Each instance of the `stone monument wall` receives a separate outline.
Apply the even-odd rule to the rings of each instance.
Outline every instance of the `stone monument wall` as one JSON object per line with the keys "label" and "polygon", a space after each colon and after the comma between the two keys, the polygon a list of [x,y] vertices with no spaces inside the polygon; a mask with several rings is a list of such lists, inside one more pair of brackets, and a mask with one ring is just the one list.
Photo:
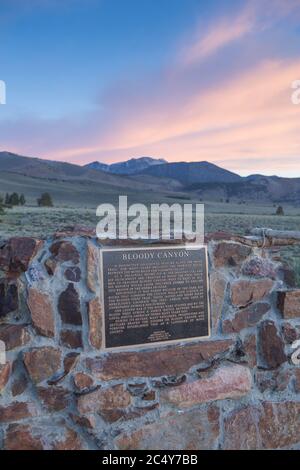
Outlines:
{"label": "stone monument wall", "polygon": [[74,232],[57,233],[50,239],[13,238],[0,244],[0,339],[6,346],[6,359],[1,352],[0,377],[0,448],[7,449],[250,449],[300,449],[300,365],[294,365],[292,343],[300,337],[300,290],[295,287],[294,275],[281,259],[278,247],[259,241],[217,233],[208,237],[210,290],[212,318],[212,336],[208,339],[174,345],[110,352],[101,352],[102,325],[98,271],[99,244],[88,231],[82,228]]}

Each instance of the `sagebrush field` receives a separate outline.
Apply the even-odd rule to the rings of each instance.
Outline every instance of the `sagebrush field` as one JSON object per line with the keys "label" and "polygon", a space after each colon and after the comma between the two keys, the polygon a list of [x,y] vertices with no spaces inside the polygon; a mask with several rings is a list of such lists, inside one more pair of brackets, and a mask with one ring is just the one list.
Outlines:
{"label": "sagebrush field", "polygon": [[[48,208],[29,206],[17,207],[6,209],[4,214],[0,215],[0,239],[22,235],[46,238],[56,231],[77,224],[95,227],[97,223],[96,207],[56,207]],[[205,206],[205,233],[221,230],[243,235],[256,226],[284,230],[299,230],[300,224],[300,211],[294,207],[284,207],[285,216],[275,216],[276,208],[272,205],[256,205],[215,203],[207,202]],[[300,246],[289,248],[283,248],[282,253],[285,260],[297,271],[298,283],[300,285]],[[193,201],[167,201],[171,204],[175,202],[197,202]]]}

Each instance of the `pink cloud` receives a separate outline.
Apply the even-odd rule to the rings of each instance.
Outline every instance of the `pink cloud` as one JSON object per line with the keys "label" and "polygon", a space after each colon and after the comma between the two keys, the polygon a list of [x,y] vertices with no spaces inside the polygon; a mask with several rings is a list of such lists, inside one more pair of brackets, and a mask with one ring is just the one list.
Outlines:
{"label": "pink cloud", "polygon": [[203,32],[203,24],[199,25],[198,29],[188,43],[182,46],[179,55],[183,65],[191,65],[200,63],[209,57],[215,54],[227,46],[242,39],[251,33],[255,33],[270,28],[281,19],[293,14],[299,16],[300,10],[300,5],[299,0],[273,0],[270,5],[270,0],[252,0],[247,2],[243,10],[235,16],[231,15],[223,18]]}
{"label": "pink cloud", "polygon": [[[146,80],[139,77],[134,83],[117,84],[102,97],[99,108],[85,116],[54,121],[50,120],[28,119],[1,124],[0,133],[2,147],[22,153],[81,163],[86,163],[91,160],[116,161],[134,156],[147,155],[164,157],[171,161],[185,160],[190,161],[208,160],[245,174],[254,172],[299,174],[300,133],[299,129],[300,107],[291,104],[291,83],[300,76],[300,59],[286,60],[279,59],[261,60],[257,63],[247,64],[247,68],[239,71],[229,63],[230,74],[225,77],[211,76],[209,83],[201,81],[201,73],[193,74],[192,67],[185,66],[200,61],[203,75],[207,74],[206,59],[226,45],[245,38],[248,34],[270,27],[271,23],[285,16],[299,11],[299,1],[288,1],[274,0],[272,12],[267,6],[271,4],[263,0],[259,3],[254,1],[232,20],[223,19],[181,52],[181,60]],[[265,13],[257,15],[265,7]],[[243,54],[243,44],[241,40],[241,54]],[[178,58],[178,50],[174,55]]]}
{"label": "pink cloud", "polygon": [[229,44],[241,38],[252,31],[255,24],[255,20],[252,9],[247,8],[247,9],[233,19],[224,19],[210,29],[203,35],[201,31],[196,34],[194,39],[190,44],[183,48],[180,54],[183,64],[187,65],[191,65],[195,63],[198,63],[210,56]]}
{"label": "pink cloud", "polygon": [[[250,157],[262,158],[264,168],[260,170],[275,173],[280,161],[280,166],[291,165],[296,171],[297,160],[293,160],[299,155],[300,143],[299,122],[300,108],[292,105],[290,97],[290,84],[300,69],[300,61],[268,61],[209,90],[200,90],[196,96],[192,94],[186,101],[185,105],[175,114],[163,107],[145,108],[133,118],[112,129],[94,145],[75,148],[69,148],[65,151],[60,151],[54,156],[62,158],[78,155],[84,160],[97,156],[101,159],[117,159],[133,155],[149,154],[164,156],[173,161],[180,160],[198,160],[223,161],[236,170],[240,168],[250,172],[255,170]],[[289,159],[294,162],[289,165]]]}

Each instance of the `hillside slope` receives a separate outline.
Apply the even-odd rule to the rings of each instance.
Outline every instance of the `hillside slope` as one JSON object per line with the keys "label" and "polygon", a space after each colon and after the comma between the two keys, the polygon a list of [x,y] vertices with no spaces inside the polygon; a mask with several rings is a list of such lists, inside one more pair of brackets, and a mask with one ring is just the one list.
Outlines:
{"label": "hillside slope", "polygon": [[230,200],[239,203],[247,202],[268,203],[276,204],[281,203],[300,204],[300,178],[283,178],[275,176],[251,175],[247,177],[242,177],[208,162],[192,162],[164,163],[154,164],[145,168],[137,174],[122,175],[94,169],[89,166],[81,166],[69,163],[26,157],[7,152],[0,152],[0,193],[18,191],[26,196],[36,198],[42,190],[57,194],[60,202],[79,204],[93,204],[101,202],[104,194],[114,195],[131,194],[141,201],[170,195],[173,198],[185,196],[187,199],[209,201],[221,201]]}
{"label": "hillside slope", "polygon": [[211,182],[215,183],[220,182],[224,183],[235,182],[242,180],[242,177],[234,173],[219,167],[218,166],[208,162],[177,162],[173,163],[169,163],[150,167],[142,171],[141,173],[154,176],[171,178],[177,180],[186,186],[196,183],[207,183]]}

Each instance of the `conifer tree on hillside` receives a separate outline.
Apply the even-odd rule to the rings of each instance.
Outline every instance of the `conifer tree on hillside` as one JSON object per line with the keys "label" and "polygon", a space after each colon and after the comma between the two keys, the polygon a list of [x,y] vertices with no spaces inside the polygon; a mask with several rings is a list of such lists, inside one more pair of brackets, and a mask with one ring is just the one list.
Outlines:
{"label": "conifer tree on hillside", "polygon": [[37,199],[38,206],[48,207],[52,207],[53,205],[52,199],[50,194],[48,193],[43,193],[40,198]]}
{"label": "conifer tree on hillside", "polygon": [[26,201],[24,194],[19,195],[19,194],[15,192],[11,194],[7,193],[6,192],[5,199],[5,205],[10,206],[23,205],[27,202]]}
{"label": "conifer tree on hillside", "polygon": [[3,199],[1,195],[0,196],[0,214],[3,214],[4,213],[3,204]]}
{"label": "conifer tree on hillside", "polygon": [[18,193],[14,192],[15,193],[12,193],[9,199],[10,203],[9,201],[10,205],[16,206],[14,205],[19,205],[19,197]]}
{"label": "conifer tree on hillside", "polygon": [[276,215],[281,216],[285,215],[284,214],[284,210],[282,206],[278,206],[277,210],[276,211]]}

